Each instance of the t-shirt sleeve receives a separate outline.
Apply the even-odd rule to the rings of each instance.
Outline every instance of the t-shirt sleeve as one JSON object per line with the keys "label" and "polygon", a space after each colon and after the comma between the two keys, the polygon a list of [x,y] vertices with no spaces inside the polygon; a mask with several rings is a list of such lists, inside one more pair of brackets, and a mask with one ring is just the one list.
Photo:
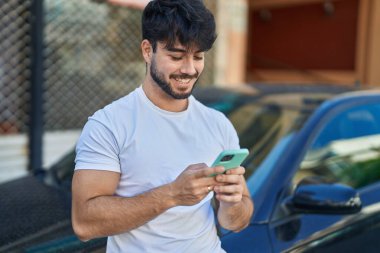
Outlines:
{"label": "t-shirt sleeve", "polygon": [[116,139],[114,135],[109,128],[108,128],[102,123],[98,121],[90,118],[84,127],[80,137],[76,146],[75,170],[84,169],[104,170],[118,172],[120,173],[119,150]]}

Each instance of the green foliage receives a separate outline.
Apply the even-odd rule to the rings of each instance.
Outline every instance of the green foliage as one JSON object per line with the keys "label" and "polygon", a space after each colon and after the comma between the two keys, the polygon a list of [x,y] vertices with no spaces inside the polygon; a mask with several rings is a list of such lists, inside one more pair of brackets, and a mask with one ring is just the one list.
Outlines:
{"label": "green foliage", "polygon": [[370,184],[380,180],[380,157],[366,161],[362,161],[355,163],[350,163],[350,165],[341,171],[340,177],[340,181],[349,185],[355,188],[359,188]]}

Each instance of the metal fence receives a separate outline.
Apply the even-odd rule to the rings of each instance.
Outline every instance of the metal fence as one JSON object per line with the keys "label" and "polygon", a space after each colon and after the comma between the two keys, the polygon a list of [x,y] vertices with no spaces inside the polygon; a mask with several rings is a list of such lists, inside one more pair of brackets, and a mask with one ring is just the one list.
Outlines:
{"label": "metal fence", "polygon": [[0,134],[23,132],[27,131],[27,124],[29,120],[28,113],[28,105],[30,101],[29,91],[30,83],[30,72],[29,68],[30,64],[30,11],[31,1],[14,0],[0,1]]}
{"label": "metal fence", "polygon": [[[101,0],[1,0],[0,5],[0,182],[24,173],[27,166],[30,170],[37,170],[56,159],[74,145],[75,137],[90,115],[112,101],[125,95],[141,84],[145,74],[145,64],[140,52],[141,32],[140,22],[142,11],[111,5]],[[199,86],[205,86],[213,83],[213,53],[212,49],[208,54],[204,72],[199,82]],[[216,0],[205,0],[206,4],[216,13]],[[64,143],[55,144],[57,134],[64,134]]]}
{"label": "metal fence", "polygon": [[[139,48],[141,37],[140,25],[141,11],[115,6],[98,1],[84,0],[44,0],[44,73],[43,109],[44,131],[81,128],[89,115],[110,102],[126,94],[136,87],[141,83],[145,73],[145,66]],[[30,18],[30,8],[32,0],[6,0],[0,2],[0,134],[29,132],[30,89],[30,53],[31,49]],[[207,85],[213,83],[213,51],[208,56],[204,73],[200,81],[200,85]],[[210,0],[206,2],[212,9],[215,1]]]}
{"label": "metal fence", "polygon": [[[45,129],[50,130],[74,128],[81,128],[89,115],[111,101],[126,94],[141,84],[145,71],[145,64],[140,53],[141,31],[140,23],[141,11],[104,4],[100,4],[95,1],[75,0],[58,1],[54,0],[45,0],[46,17],[45,40],[46,45],[45,74]],[[212,82],[212,71],[206,70],[206,75],[200,83]]]}
{"label": "metal fence", "polygon": [[46,0],[45,54],[45,103],[44,108],[45,112],[45,126],[47,130],[55,129],[80,128],[88,116],[101,107],[113,100],[127,93],[140,84],[145,71],[145,66],[139,54],[140,30],[139,23],[141,12],[83,0],[61,1]]}

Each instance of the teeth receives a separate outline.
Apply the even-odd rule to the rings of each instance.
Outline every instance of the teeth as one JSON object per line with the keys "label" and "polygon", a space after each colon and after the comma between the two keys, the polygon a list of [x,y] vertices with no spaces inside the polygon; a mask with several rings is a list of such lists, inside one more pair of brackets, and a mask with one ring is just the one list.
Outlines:
{"label": "teeth", "polygon": [[174,79],[182,84],[186,84],[190,82],[192,80],[190,79],[184,79],[176,78]]}

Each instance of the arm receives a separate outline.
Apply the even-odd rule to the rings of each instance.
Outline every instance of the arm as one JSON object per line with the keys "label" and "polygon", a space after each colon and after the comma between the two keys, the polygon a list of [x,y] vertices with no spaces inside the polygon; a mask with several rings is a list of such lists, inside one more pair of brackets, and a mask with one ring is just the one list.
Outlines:
{"label": "arm", "polygon": [[190,165],[175,181],[169,184],[161,186],[136,196],[127,198],[115,196],[114,194],[120,178],[120,174],[115,172],[94,170],[79,170],[74,173],[72,188],[72,220],[74,231],[81,240],[88,240],[93,238],[111,235],[126,232],[136,228],[151,220],[170,208],[179,205],[193,205],[200,202],[208,193],[207,186],[215,184],[215,179],[204,177],[207,175],[220,172],[221,169],[209,168],[203,164]]}
{"label": "arm", "polygon": [[72,210],[72,217],[73,227],[75,232],[81,240],[88,240],[93,238],[115,234],[130,230],[139,226],[152,219],[169,208],[175,205],[171,195],[171,190],[169,185],[163,186],[137,196],[133,198],[125,198],[114,196],[114,193],[120,178],[120,174],[115,172],[92,170],[81,170],[74,173],[72,188],[73,197]]}
{"label": "arm", "polygon": [[221,226],[229,230],[237,232],[243,229],[249,225],[249,222],[254,210],[253,203],[244,178],[245,169],[242,167],[238,167],[238,168],[226,171],[226,174],[217,175],[215,180],[221,184],[213,188],[216,194],[216,198],[219,202],[218,212],[217,214],[218,220]]}

